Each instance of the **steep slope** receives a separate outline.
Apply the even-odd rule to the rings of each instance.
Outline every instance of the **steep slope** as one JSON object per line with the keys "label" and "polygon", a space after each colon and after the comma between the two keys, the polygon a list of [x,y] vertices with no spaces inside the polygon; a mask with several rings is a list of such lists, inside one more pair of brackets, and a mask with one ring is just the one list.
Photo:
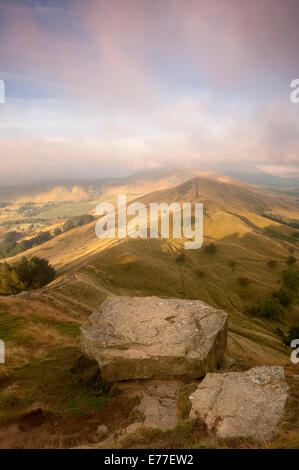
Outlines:
{"label": "steep slope", "polygon": [[[263,213],[286,214],[298,217],[298,211],[295,199],[282,195],[277,195],[253,186],[245,185],[233,182],[225,182],[221,179],[213,179],[205,177],[196,177],[180,185],[167,189],[152,192],[135,200],[143,203],[148,207],[151,202],[181,203],[186,202],[202,202],[204,206],[204,237],[205,243],[212,239],[220,240],[230,237],[241,239],[245,234],[252,235],[255,239],[256,245],[264,254],[279,251],[281,246],[289,249],[297,241],[293,237],[294,229],[264,217]],[[110,246],[124,241],[116,239],[100,240],[95,236],[94,227],[94,222],[84,226],[76,228],[26,252],[26,257],[35,255],[47,258],[60,271],[66,271],[80,265],[84,265],[88,260]],[[251,237],[243,241],[251,246]],[[8,260],[12,262],[23,255],[19,255]],[[107,201],[106,196],[101,201]],[[279,243],[285,239],[286,243]],[[269,245],[268,249],[263,245]]]}

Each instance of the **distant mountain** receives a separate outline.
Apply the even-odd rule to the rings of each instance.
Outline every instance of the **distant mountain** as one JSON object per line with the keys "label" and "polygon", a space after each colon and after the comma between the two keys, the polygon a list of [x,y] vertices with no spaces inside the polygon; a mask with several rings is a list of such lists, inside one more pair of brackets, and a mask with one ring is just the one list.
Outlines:
{"label": "distant mountain", "polygon": [[100,180],[96,182],[92,181],[88,182],[84,181],[60,181],[27,185],[13,186],[1,186],[0,191],[0,201],[14,201],[18,203],[32,202],[39,203],[71,201],[80,201],[89,199],[92,193],[98,190],[105,182]]}
{"label": "distant mountain", "polygon": [[279,177],[263,172],[248,172],[234,171],[228,170],[226,173],[234,178],[247,183],[251,184],[269,186],[299,186],[299,177]]}
{"label": "distant mountain", "polygon": [[281,178],[262,172],[243,172],[230,170],[223,174],[211,171],[192,169],[183,170],[175,168],[159,168],[157,169],[148,169],[134,173],[126,177],[120,178],[80,180],[60,180],[49,182],[36,184],[12,186],[1,186],[0,191],[0,201],[17,201],[18,203],[29,202],[39,203],[73,201],[83,201],[95,199],[100,195],[109,199],[119,192],[127,191],[130,195],[130,198],[140,195],[146,194],[154,190],[166,189],[180,184],[194,177],[199,177],[240,185],[247,183],[253,185],[286,187],[287,186],[299,187],[299,178]]}

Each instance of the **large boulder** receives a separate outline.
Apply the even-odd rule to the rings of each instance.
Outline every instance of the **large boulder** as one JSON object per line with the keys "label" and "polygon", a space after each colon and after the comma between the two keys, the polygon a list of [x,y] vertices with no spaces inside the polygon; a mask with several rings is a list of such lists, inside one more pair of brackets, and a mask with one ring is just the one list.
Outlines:
{"label": "large boulder", "polygon": [[276,427],[282,416],[287,397],[288,387],[285,381],[284,368],[277,366],[263,366],[253,368],[245,372],[229,372],[221,374],[208,374],[200,384],[197,389],[190,397],[192,405],[189,418],[199,419],[205,422],[209,431],[222,438],[231,437],[251,437],[262,441],[271,439]]}
{"label": "large boulder", "polygon": [[90,323],[81,327],[81,346],[84,353],[99,363],[103,380],[109,382],[141,378],[163,378],[173,376],[183,376],[193,378],[197,378],[208,372],[213,371],[222,358],[226,349],[227,341],[227,314],[198,300],[165,299],[154,297],[116,297],[107,298],[99,310],[90,316]]}

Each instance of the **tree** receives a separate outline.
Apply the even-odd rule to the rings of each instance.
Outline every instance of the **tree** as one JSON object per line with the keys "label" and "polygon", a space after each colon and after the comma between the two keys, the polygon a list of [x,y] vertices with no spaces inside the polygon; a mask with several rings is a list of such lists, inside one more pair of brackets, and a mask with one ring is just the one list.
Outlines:
{"label": "tree", "polygon": [[30,240],[32,241],[34,245],[38,245],[50,240],[52,238],[51,235],[50,231],[44,231],[46,232],[42,232],[38,233],[38,235],[32,239]]}
{"label": "tree", "polygon": [[23,284],[20,280],[15,270],[11,268],[8,264],[1,264],[0,267],[0,295],[10,295],[15,294],[23,290],[24,289],[24,285]]}
{"label": "tree", "polygon": [[63,230],[63,232],[65,232],[74,228],[80,226],[87,224],[93,221],[94,219],[94,217],[92,215],[88,214],[84,214],[82,215],[73,217],[68,219],[64,224],[62,228]]}
{"label": "tree", "polygon": [[268,267],[273,268],[275,268],[277,265],[277,261],[275,260],[269,259],[267,263]]}
{"label": "tree", "polygon": [[0,295],[8,295],[15,294],[24,290],[30,290],[40,288],[54,280],[55,276],[55,269],[49,264],[48,260],[36,257],[29,259],[23,257],[22,259],[13,265],[4,264],[0,264]]}
{"label": "tree", "polygon": [[61,228],[60,227],[56,227],[54,230],[54,236],[59,236],[62,232]]}
{"label": "tree", "polygon": [[294,292],[297,292],[299,288],[299,269],[295,267],[294,268],[286,270],[283,273],[283,280],[284,286]]}
{"label": "tree", "polygon": [[22,234],[16,231],[10,231],[6,233],[4,237],[4,243],[8,243],[15,242],[22,236]]}
{"label": "tree", "polygon": [[29,289],[36,289],[42,287],[52,281],[55,277],[55,269],[50,265],[48,260],[36,257],[34,257],[29,260],[24,256],[21,260],[14,265],[14,269],[15,269],[21,282]]}

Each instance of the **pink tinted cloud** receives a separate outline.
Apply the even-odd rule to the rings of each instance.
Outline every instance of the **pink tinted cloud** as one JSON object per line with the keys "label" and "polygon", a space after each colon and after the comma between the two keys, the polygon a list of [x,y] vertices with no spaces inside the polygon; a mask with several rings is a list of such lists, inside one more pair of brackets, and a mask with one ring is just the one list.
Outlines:
{"label": "pink tinted cloud", "polygon": [[260,77],[263,72],[281,73],[286,66],[289,72],[296,71],[297,59],[297,47],[299,36],[298,27],[299,3],[295,0],[261,0],[251,1],[229,0],[217,1],[193,0],[186,2],[175,0],[171,4],[173,13],[179,24],[179,30],[184,41],[184,46],[193,63],[197,65],[205,76],[214,82],[236,84],[243,78]]}
{"label": "pink tinted cloud", "polygon": [[[70,12],[57,8],[57,13],[71,17],[83,34],[67,31],[62,28],[53,26],[46,28],[35,19],[33,10],[23,6],[12,0],[11,4],[1,6],[1,12],[5,18],[4,27],[0,33],[0,53],[4,63],[13,71],[19,71],[39,80],[59,82],[63,84],[65,96],[74,98],[86,106],[92,107],[94,103],[118,109],[125,107],[129,109],[140,108],[145,105],[153,104],[153,98],[159,92],[156,80],[142,61],[142,43],[140,39],[141,28],[134,30],[134,21],[130,21],[130,13],[119,3],[116,16],[111,8],[100,2],[104,10],[104,14],[98,9],[99,5],[91,0],[83,3],[74,0]],[[138,55],[132,49],[134,42],[138,49]]]}
{"label": "pink tinted cloud", "polygon": [[[34,175],[39,178],[49,175],[65,176],[69,171],[93,173],[94,168],[99,170],[106,165],[127,166],[133,169],[147,166],[168,165],[204,166],[208,163],[221,166],[264,165],[297,167],[299,151],[299,129],[298,114],[289,101],[289,83],[285,77],[295,78],[299,35],[296,22],[299,10],[299,2],[291,0],[259,0],[242,2],[238,0],[152,0],[74,0],[68,8],[57,4],[55,12],[50,17],[42,7],[38,10],[22,6],[15,0],[0,4],[0,12],[4,18],[0,33],[0,48],[1,64],[7,71],[26,75],[44,85],[45,94],[52,93],[50,82],[61,84],[60,90],[54,89],[60,98],[73,101],[78,105],[77,111],[88,123],[90,110],[99,116],[98,134],[89,142],[82,131],[81,139],[76,135],[61,140],[47,137],[46,118],[44,135],[35,129],[18,138],[3,137],[1,143],[3,181],[11,175]],[[281,88],[272,90],[271,103],[266,93],[263,106],[247,111],[247,90],[251,87],[270,91],[281,78]],[[223,106],[218,100],[229,100],[234,88],[238,89],[240,106]],[[284,105],[275,103],[280,94],[285,95]],[[118,125],[124,115],[127,120],[126,125]],[[198,99],[200,94],[209,98]]]}
{"label": "pink tinted cloud", "polygon": [[[287,70],[290,75],[296,70],[297,58],[297,47],[299,36],[296,19],[299,13],[299,3],[295,0],[260,0],[241,2],[237,0],[188,0],[166,0],[162,2],[143,0],[72,0],[70,7],[56,6],[57,15],[66,20],[55,23],[47,18],[46,12],[38,16],[33,9],[19,4],[16,0],[12,0],[1,5],[0,10],[4,18],[4,25],[0,34],[0,52],[4,62],[13,69],[18,68],[30,75],[49,80],[50,77],[65,84],[65,93],[73,93],[76,99],[94,100],[107,106],[132,108],[153,105],[163,99],[163,93],[179,76],[183,87],[185,73],[195,80],[205,79],[206,86],[238,87],[239,82],[258,79],[263,83],[263,74],[272,74],[272,80]],[[172,75],[163,76],[163,70],[167,70],[168,62],[174,69]]]}

